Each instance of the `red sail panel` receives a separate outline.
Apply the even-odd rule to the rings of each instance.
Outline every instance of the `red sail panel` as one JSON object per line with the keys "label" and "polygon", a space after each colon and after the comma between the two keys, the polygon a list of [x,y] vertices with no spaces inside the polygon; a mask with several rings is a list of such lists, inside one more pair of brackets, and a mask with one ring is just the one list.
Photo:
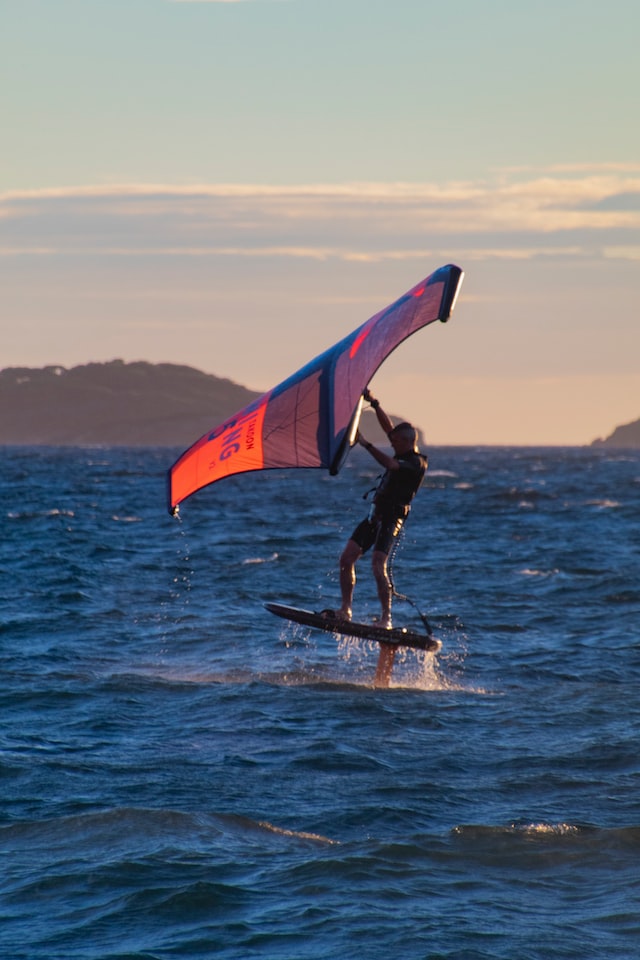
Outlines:
{"label": "red sail panel", "polygon": [[261,398],[214,430],[201,437],[173,466],[170,473],[170,508],[174,508],[194,491],[232,474],[263,469],[264,465],[262,430],[269,394]]}

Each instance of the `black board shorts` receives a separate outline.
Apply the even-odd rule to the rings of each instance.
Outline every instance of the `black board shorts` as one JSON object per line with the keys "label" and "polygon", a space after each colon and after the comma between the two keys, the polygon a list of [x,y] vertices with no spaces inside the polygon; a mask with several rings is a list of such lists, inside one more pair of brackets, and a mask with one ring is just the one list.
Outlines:
{"label": "black board shorts", "polygon": [[359,545],[364,554],[373,546],[375,550],[382,552],[388,555],[394,541],[400,533],[405,517],[383,516],[371,519],[366,518],[357,526],[350,538]]}

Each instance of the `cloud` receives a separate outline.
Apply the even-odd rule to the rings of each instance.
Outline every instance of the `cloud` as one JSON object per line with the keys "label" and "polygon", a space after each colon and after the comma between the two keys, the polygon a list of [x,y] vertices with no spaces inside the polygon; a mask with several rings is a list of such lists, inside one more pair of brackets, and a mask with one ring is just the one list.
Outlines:
{"label": "cloud", "polygon": [[272,3],[277,2],[291,2],[291,0],[167,0],[171,3],[199,3],[203,4],[207,3],[211,4],[222,3],[229,4],[251,2],[268,2]]}
{"label": "cloud", "polygon": [[357,183],[284,185],[246,184],[108,184],[12,191],[0,195],[0,251],[5,255],[64,255],[305,258],[368,262],[433,258],[450,251],[452,258],[515,260],[549,256],[635,259],[640,221],[640,164],[568,170],[523,172],[503,171],[492,179],[438,183]]}
{"label": "cloud", "polygon": [[630,173],[640,173],[640,162],[634,161],[607,161],[605,162],[557,163],[542,165],[524,165],[499,168],[502,172],[511,174],[519,172],[527,172],[563,174],[594,172],[599,173],[609,172]]}
{"label": "cloud", "polygon": [[611,259],[640,261],[640,245],[634,246],[608,247],[603,248],[603,256],[607,259]]}

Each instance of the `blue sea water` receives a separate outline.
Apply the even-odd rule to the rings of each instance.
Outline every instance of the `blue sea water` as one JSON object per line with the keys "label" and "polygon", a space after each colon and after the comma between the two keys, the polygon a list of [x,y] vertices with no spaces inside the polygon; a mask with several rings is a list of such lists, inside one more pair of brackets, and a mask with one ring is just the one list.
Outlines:
{"label": "blue sea water", "polygon": [[[0,956],[9,960],[162,960],[189,958],[504,960],[637,958],[640,954],[640,453],[603,449],[437,448],[393,566],[396,585],[427,613],[444,647],[438,656],[409,652],[399,656],[390,689],[373,689],[374,646],[292,626],[262,609],[270,599],[319,608],[337,601],[336,558],[365,507],[360,497],[376,476],[369,459],[353,459],[336,479],[317,471],[281,471],[229,479],[187,500],[179,523],[166,514],[164,475],[174,450],[6,448],[0,451],[3,528],[1,544]],[[370,569],[363,560],[355,594],[358,619],[377,610]],[[395,621],[420,626],[412,606],[396,602]]]}

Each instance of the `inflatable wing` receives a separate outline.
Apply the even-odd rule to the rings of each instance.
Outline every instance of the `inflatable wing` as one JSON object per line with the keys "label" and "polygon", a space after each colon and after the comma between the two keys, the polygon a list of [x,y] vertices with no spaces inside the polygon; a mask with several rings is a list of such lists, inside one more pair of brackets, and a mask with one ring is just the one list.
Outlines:
{"label": "inflatable wing", "polygon": [[412,334],[435,320],[446,321],[452,312],[463,277],[461,269],[453,264],[437,270],[403,296],[284,381],[196,441],[169,470],[168,483],[169,511],[175,514],[180,503],[198,490],[232,474],[274,468],[303,467],[322,467],[334,475],[338,472],[355,440],[362,406],[362,395],[375,372],[396,347]]}

